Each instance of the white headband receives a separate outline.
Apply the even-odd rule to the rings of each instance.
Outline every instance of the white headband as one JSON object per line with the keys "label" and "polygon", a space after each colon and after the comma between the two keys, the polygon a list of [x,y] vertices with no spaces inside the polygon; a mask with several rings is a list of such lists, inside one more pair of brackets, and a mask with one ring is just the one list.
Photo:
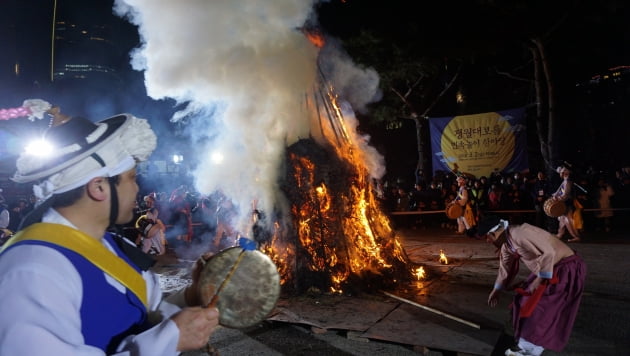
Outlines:
{"label": "white headband", "polygon": [[489,230],[488,233],[491,233],[496,231],[500,228],[507,229],[507,228],[509,225],[508,221],[506,220],[500,220],[498,224]]}

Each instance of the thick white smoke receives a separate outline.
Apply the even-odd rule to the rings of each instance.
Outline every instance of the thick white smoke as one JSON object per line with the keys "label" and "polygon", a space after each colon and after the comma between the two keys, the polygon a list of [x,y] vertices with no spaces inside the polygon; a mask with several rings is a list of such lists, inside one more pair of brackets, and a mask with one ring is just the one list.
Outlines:
{"label": "thick white smoke", "polygon": [[[116,0],[114,11],[138,26],[142,44],[132,55],[132,64],[135,70],[144,71],[147,92],[154,99],[170,98],[187,105],[185,109],[176,114],[172,120],[189,117],[195,133],[201,136],[213,138],[207,147],[195,147],[195,155],[200,157],[200,164],[194,173],[197,189],[204,194],[219,189],[248,211],[250,202],[256,200],[263,211],[271,211],[273,206],[278,204],[278,180],[286,146],[298,139],[309,137],[309,116],[304,111],[305,94],[313,89],[316,81],[318,49],[299,31],[312,14],[314,0],[278,0],[270,1],[246,0]],[[222,163],[217,163],[212,157],[216,151],[224,156]]]}

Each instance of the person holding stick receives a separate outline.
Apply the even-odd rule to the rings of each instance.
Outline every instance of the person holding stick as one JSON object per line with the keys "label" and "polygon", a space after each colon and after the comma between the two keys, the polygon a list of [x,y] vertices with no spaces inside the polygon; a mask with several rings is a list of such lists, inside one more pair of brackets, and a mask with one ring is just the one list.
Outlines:
{"label": "person holding stick", "polygon": [[156,146],[156,137],[146,120],[124,113],[96,123],[82,118],[62,116],[57,109],[51,112],[56,118],[43,137],[55,148],[46,150],[47,155],[35,155],[27,151],[19,155],[14,182],[32,183],[35,195],[42,201],[24,220],[19,232],[3,245],[0,257],[0,355],[173,355],[203,347],[218,324],[220,314],[214,305],[202,306],[197,292],[198,273],[194,274],[191,285],[163,300],[157,275],[148,270],[154,260],[137,249],[134,244],[110,232],[115,225],[131,221],[139,188],[136,182],[136,162],[147,159]]}
{"label": "person holding stick", "polygon": [[[506,350],[505,355],[541,355],[545,348],[560,352],[566,346],[574,324],[583,292],[586,273],[586,266],[581,257],[563,242],[547,231],[529,224],[510,226],[508,222],[495,216],[488,216],[478,223],[477,236],[484,238],[499,249],[499,271],[493,288],[488,297],[488,306],[496,307],[502,289],[512,289],[516,291],[512,305],[512,323],[515,339],[519,348]],[[515,288],[512,282],[517,273],[520,261],[524,263],[531,272],[527,279]]]}

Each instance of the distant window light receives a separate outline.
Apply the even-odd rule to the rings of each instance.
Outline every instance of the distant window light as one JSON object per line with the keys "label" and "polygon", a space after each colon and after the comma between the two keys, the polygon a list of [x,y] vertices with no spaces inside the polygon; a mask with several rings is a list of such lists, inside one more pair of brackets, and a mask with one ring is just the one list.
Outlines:
{"label": "distant window light", "polygon": [[63,68],[65,72],[94,72],[111,73],[116,71],[109,67],[104,66],[100,65],[82,64],[66,64]]}

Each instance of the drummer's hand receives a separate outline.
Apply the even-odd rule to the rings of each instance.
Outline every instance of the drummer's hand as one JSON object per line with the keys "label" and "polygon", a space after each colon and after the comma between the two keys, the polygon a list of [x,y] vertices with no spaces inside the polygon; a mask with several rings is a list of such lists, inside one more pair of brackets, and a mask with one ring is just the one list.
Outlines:
{"label": "drummer's hand", "polygon": [[213,306],[208,307],[193,307],[185,308],[171,317],[176,324],[179,330],[179,338],[177,348],[180,352],[196,350],[204,346],[208,343],[210,336],[214,331],[219,323],[219,311]]}

